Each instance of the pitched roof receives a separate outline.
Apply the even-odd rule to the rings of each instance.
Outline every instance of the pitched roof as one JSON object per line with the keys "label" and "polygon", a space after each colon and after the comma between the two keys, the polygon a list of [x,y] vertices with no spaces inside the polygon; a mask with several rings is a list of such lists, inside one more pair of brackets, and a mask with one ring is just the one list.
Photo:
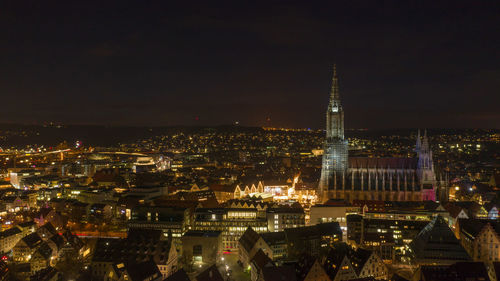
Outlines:
{"label": "pitched roof", "polygon": [[496,233],[500,235],[500,222],[496,220],[482,219],[459,219],[458,224],[461,232],[462,232],[469,236],[469,238],[473,239],[482,231],[485,226],[489,224],[493,229]]}
{"label": "pitched roof", "polygon": [[465,261],[470,259],[467,253],[461,245],[448,225],[442,216],[436,216],[413,240],[410,244],[410,246],[417,259],[426,260],[424,259],[443,260],[450,260]]}
{"label": "pitched roof", "polygon": [[453,202],[448,202],[447,205],[452,205],[460,207],[466,211],[469,218],[475,217],[479,214],[483,207],[481,205],[474,201],[457,201]]}
{"label": "pitched roof", "polygon": [[196,276],[196,280],[199,281],[224,281],[223,277],[222,276],[217,268],[215,264],[214,264]]}
{"label": "pitched roof", "polygon": [[352,250],[348,244],[340,242],[342,243],[335,243],[329,250],[324,263],[324,267],[325,271],[330,278],[334,279],[337,274],[344,259],[347,258],[349,261],[349,252]]}
{"label": "pitched roof", "polygon": [[42,231],[44,230],[53,235],[57,234],[57,232],[53,225],[49,222],[46,223],[38,229],[38,231]]}
{"label": "pitched roof", "polygon": [[26,227],[30,227],[35,225],[37,224],[33,221],[29,221],[27,222],[20,223],[17,225],[24,228]]}
{"label": "pitched roof", "polygon": [[452,281],[477,281],[481,280],[485,281],[489,281],[490,279],[484,263],[480,262],[458,262],[449,266],[437,265],[421,265],[421,271],[422,279],[425,280]]}
{"label": "pitched roof", "polygon": [[163,281],[191,281],[191,280],[185,271],[181,267],[181,269],[177,271],[168,277]]}
{"label": "pitched roof", "polygon": [[354,251],[350,251],[350,253],[349,257],[351,261],[354,265],[354,268],[357,274],[359,275],[365,264],[371,256],[373,252],[369,250],[359,248]]}
{"label": "pitched roof", "polygon": [[163,235],[162,230],[149,229],[145,229],[135,228],[131,227],[133,228],[129,228],[127,235],[128,240],[129,239],[138,240],[149,240],[151,239],[156,241],[161,239]]}
{"label": "pitched roof", "polygon": [[268,267],[264,267],[262,270],[263,281],[296,281],[297,279],[294,267],[287,265],[276,267],[277,266]]}
{"label": "pitched roof", "polygon": [[269,232],[260,234],[262,238],[269,246],[274,245],[281,243],[286,243],[286,239],[285,232],[281,231],[279,232]]}
{"label": "pitched roof", "polygon": [[272,266],[274,265],[272,261],[262,250],[263,249],[259,249],[255,254],[253,257],[250,262],[258,269],[260,269],[260,270],[265,267],[270,265]]}
{"label": "pitched roof", "polygon": [[156,279],[149,279],[152,278],[157,278],[161,276],[161,274],[157,266],[153,261],[149,260],[144,262],[138,263],[131,263],[127,264],[126,269],[130,279],[132,281],[154,280]]}
{"label": "pitched roof", "polygon": [[449,213],[451,217],[456,218],[457,218],[460,213],[463,209],[462,207],[455,205],[448,204],[443,207],[449,212]]}
{"label": "pitched roof", "polygon": [[247,229],[240,238],[239,241],[240,243],[247,252],[250,252],[253,247],[260,237],[260,235],[251,228],[253,227],[248,227]]}
{"label": "pitched roof", "polygon": [[338,222],[331,222],[327,223],[322,223],[310,226],[299,227],[295,228],[286,228],[285,231],[287,239],[294,238],[298,238],[303,237],[301,238],[316,236],[320,237],[321,236],[325,236],[338,233],[342,233],[341,232],[340,226]]}
{"label": "pitched roof", "polygon": [[150,259],[158,263],[164,264],[168,261],[171,244],[171,241],[149,239],[149,240],[122,239],[98,238],[95,245],[95,250],[92,259],[94,261],[124,262],[135,263]]}
{"label": "pitched roof", "polygon": [[52,255],[52,248],[45,242],[43,243],[38,248],[37,250],[36,250],[34,255],[38,254],[43,258],[46,260],[49,260]]}
{"label": "pitched roof", "polygon": [[35,232],[35,233],[30,234],[23,238],[22,239],[22,240],[28,247],[32,249],[38,246],[42,243],[42,240],[40,236]]}
{"label": "pitched roof", "polygon": [[357,157],[349,157],[348,160],[350,168],[374,168],[372,169],[378,168],[385,169],[383,168],[398,169],[416,169],[418,160],[417,158],[395,158],[397,157],[389,158],[379,158]]}
{"label": "pitched roof", "polygon": [[209,189],[215,192],[228,192],[232,193],[235,191],[236,185],[227,185],[217,184],[213,184],[209,186]]}
{"label": "pitched roof", "polygon": [[12,236],[21,233],[21,230],[17,227],[13,227],[11,228],[10,228],[1,232],[0,231],[0,236],[1,238],[6,237]]}

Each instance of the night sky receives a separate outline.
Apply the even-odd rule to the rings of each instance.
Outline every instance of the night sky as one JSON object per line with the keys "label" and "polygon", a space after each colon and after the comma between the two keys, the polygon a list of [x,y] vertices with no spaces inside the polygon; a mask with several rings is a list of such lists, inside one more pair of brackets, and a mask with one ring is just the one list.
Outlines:
{"label": "night sky", "polygon": [[333,62],[337,63],[347,128],[450,128],[500,128],[500,1],[282,1],[179,1],[57,1],[31,1],[1,1],[0,6],[0,94],[1,100],[0,123],[16,123],[39,124],[50,121],[72,124],[139,125],[151,126],[231,124],[236,121],[249,126],[323,127],[331,80]]}

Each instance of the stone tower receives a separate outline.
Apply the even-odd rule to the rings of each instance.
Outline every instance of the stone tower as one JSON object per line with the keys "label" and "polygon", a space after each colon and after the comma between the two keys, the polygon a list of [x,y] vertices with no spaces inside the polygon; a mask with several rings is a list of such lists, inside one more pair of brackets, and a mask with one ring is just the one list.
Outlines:
{"label": "stone tower", "polygon": [[323,202],[328,199],[329,190],[337,187],[333,184],[336,178],[338,178],[347,172],[348,164],[348,143],[344,136],[344,113],[341,102],[339,91],[338,79],[335,64],[333,70],[333,77],[329,103],[326,114],[326,136],[324,146],[324,152],[322,162],[322,170],[319,185],[319,190],[320,200]]}

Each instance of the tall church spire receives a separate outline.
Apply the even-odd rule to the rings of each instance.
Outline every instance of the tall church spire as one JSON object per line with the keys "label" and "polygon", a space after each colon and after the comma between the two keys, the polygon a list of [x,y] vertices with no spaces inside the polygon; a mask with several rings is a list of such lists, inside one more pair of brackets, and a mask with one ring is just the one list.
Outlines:
{"label": "tall church spire", "polygon": [[326,136],[324,146],[324,152],[322,162],[322,171],[319,186],[322,199],[327,199],[329,190],[331,189],[335,190],[340,179],[338,176],[342,175],[347,171],[348,161],[348,143],[344,135],[344,112],[341,104],[338,83],[338,79],[336,69],[336,64],[333,67],[333,75],[330,96],[330,100],[326,114]]}
{"label": "tall church spire", "polygon": [[339,90],[337,73],[336,68],[336,64],[334,64],[333,67],[333,73],[331,89],[330,96],[330,104],[340,105],[340,97]]}

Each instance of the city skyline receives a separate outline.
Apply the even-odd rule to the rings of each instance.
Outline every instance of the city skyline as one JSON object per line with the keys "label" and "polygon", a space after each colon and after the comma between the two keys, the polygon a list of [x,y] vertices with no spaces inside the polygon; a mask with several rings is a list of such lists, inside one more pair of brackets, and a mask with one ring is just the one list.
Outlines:
{"label": "city skyline", "polygon": [[497,108],[500,84],[500,2],[467,1],[332,1],[274,0],[262,1],[44,1],[28,0],[0,3],[0,154],[0,280],[29,281],[121,281],[353,281],[357,280],[500,281],[500,113]]}
{"label": "city skyline", "polygon": [[21,106],[8,106],[0,115],[2,123],[40,124],[45,123],[152,126],[210,126],[238,123],[245,126],[264,126],[319,129],[325,126],[323,109],[327,105],[333,64],[337,64],[346,112],[346,128],[498,128],[500,117],[497,108],[499,41],[497,25],[498,4],[485,2],[477,4],[457,3],[451,8],[445,1],[431,5],[417,4],[404,7],[393,5],[334,3],[329,6],[296,2],[259,4],[249,7],[228,4],[217,7],[195,2],[193,7],[176,4],[134,2],[127,6],[89,2],[84,4],[64,3],[51,5],[32,2],[28,5],[6,4],[0,24],[5,33],[1,40],[4,59],[0,67],[0,88],[5,104]]}

